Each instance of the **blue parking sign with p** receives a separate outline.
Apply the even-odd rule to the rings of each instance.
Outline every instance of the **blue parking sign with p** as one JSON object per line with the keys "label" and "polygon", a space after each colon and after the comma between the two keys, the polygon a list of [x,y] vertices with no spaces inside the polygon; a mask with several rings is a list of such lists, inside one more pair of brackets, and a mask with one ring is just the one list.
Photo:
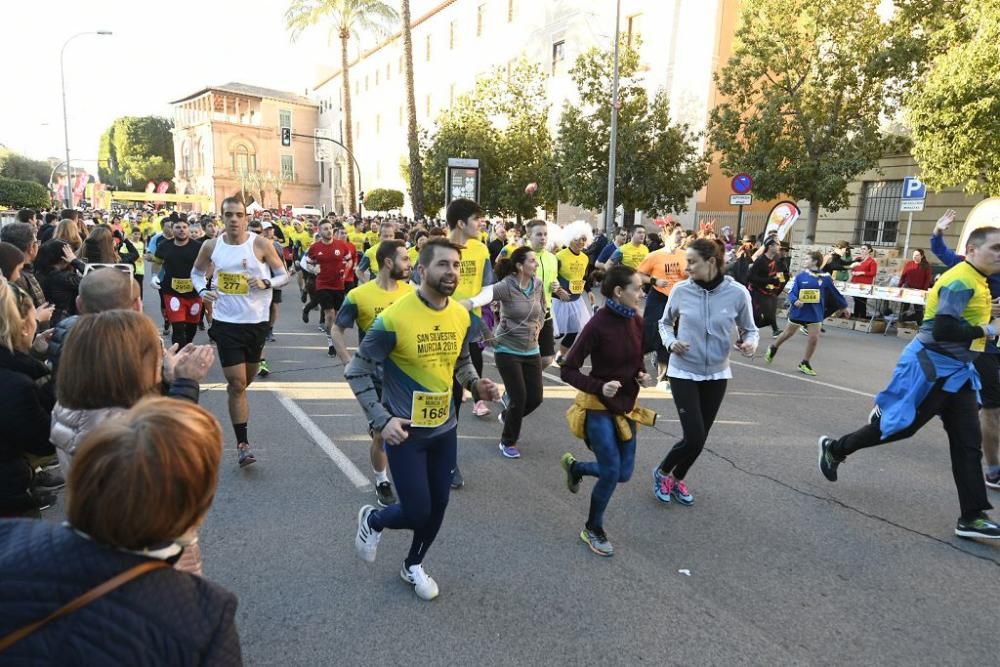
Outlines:
{"label": "blue parking sign with p", "polygon": [[918,179],[914,177],[905,177],[903,183],[901,199],[926,199],[926,186]]}

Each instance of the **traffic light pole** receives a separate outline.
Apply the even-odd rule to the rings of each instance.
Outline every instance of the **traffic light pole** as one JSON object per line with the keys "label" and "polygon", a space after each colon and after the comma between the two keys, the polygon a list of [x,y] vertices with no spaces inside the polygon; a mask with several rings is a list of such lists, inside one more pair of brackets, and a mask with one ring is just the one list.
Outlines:
{"label": "traffic light pole", "polygon": [[[311,139],[320,139],[328,141],[342,148],[352,160],[356,168],[357,174],[357,183],[359,192],[363,192],[360,166],[356,158],[347,148],[344,144],[334,139],[328,137],[309,135],[298,133],[291,133],[291,137],[297,137]],[[359,197],[358,208],[359,220],[362,216],[363,208],[363,203]]]}

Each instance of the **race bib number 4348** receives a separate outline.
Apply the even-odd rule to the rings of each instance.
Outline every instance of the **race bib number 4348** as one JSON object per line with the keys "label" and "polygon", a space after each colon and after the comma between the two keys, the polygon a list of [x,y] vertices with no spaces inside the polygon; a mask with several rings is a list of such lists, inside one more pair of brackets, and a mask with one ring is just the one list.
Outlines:
{"label": "race bib number 4348", "polygon": [[799,300],[806,304],[816,304],[820,302],[820,291],[817,289],[801,289],[799,292]]}

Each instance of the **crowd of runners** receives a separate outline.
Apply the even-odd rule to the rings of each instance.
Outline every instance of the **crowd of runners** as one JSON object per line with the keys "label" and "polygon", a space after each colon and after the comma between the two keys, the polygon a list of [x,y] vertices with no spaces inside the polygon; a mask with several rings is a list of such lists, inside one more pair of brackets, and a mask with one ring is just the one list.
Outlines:
{"label": "crowd of runners", "polygon": [[[226,380],[229,421],[240,467],[255,464],[247,387],[270,372],[265,358],[284,294],[298,293],[305,323],[316,309],[328,354],[343,362],[345,378],[367,418],[376,502],[359,509],[355,546],[361,559],[374,562],[383,531],[406,529],[414,534],[399,575],[425,600],[435,599],[440,589],[423,564],[443,522],[451,491],[464,485],[457,449],[458,412],[466,401],[478,418],[497,417],[497,454],[507,460],[538,455],[521,437],[524,421],[543,406],[543,372],[555,363],[564,382],[578,390],[566,415],[569,434],[583,440],[593,457],[583,462],[567,451],[559,460],[569,492],[578,493],[585,477],[593,478],[589,511],[579,537],[595,555],[614,555],[603,517],[616,487],[632,478],[638,429],[655,422],[656,414],[638,401],[642,387],[669,389],[684,434],[651,472],[652,493],[659,502],[692,506],[696,495],[687,481],[725,399],[732,351],[754,357],[768,328],[772,337],[762,356],[769,364],[803,332],[807,336],[798,370],[809,376],[825,318],[852,311],[833,278],[869,281],[875,269],[870,247],[851,260],[849,244],[839,244],[829,256],[808,252],[793,276],[788,245],[771,236],[734,238],[729,228],[688,230],[673,222],[653,233],[639,225],[608,239],[583,221],[561,227],[538,219],[520,223],[486,220],[476,202],[459,198],[448,205],[445,220],[415,221],[395,217],[295,220],[267,210],[250,215],[240,197],[224,199],[218,217],[132,211],[86,221],[75,210],[48,214],[25,210],[2,230],[0,249],[0,382],[7,433],[0,463],[0,510],[5,515],[30,514],[49,506],[67,476],[79,488],[89,488],[77,461],[92,469],[100,448],[131,436],[108,436],[113,423],[146,420],[151,394],[196,404],[200,385],[217,359]],[[908,437],[939,415],[947,431],[960,509],[955,535],[1000,540],[1000,527],[988,517],[987,487],[1000,489],[1000,347],[1000,228],[973,231],[961,255],[948,250],[940,236],[955,218],[949,211],[935,229],[930,248],[948,268],[930,287],[916,338],[904,349],[891,380],[860,429],[841,438],[819,438],[819,468],[827,480],[836,481],[842,464],[859,450]],[[200,571],[196,530],[208,506],[177,524],[181,532],[156,536],[191,571]],[[160,314],[141,315],[145,278],[159,294]],[[904,281],[923,282],[926,260],[921,250],[904,269]],[[491,357],[500,381],[485,377],[484,356]],[[133,551],[152,549],[154,544],[111,543]],[[359,345],[352,355],[346,336],[355,328]],[[777,313],[787,303],[787,327],[779,329]],[[854,299],[853,314],[867,315],[867,303]],[[210,344],[197,342],[203,329]]]}

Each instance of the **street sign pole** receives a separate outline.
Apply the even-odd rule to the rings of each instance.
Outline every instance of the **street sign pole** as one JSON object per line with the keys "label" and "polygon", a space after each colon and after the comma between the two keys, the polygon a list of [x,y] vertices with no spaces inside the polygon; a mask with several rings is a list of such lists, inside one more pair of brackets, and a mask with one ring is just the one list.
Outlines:
{"label": "street sign pole", "polygon": [[911,235],[912,227],[913,213],[909,211],[908,215],[908,219],[906,235],[905,240],[903,257],[905,261],[905,259],[909,254],[909,246]]}
{"label": "street sign pole", "polygon": [[736,237],[738,241],[742,238],[741,233],[742,224],[743,216],[743,205],[738,205],[738,214],[736,228]]}

